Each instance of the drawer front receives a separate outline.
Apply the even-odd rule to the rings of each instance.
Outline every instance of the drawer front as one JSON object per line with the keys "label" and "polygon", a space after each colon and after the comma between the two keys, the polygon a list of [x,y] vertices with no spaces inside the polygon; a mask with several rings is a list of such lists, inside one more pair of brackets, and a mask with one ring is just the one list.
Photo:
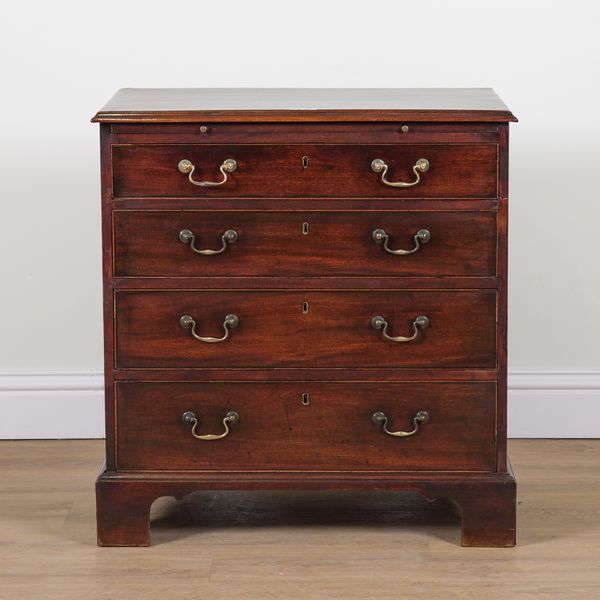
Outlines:
{"label": "drawer front", "polygon": [[[328,197],[371,197],[397,199],[416,198],[497,198],[498,145],[488,144],[290,145],[115,144],[111,146],[113,178],[113,197],[179,197],[183,198],[232,197]],[[380,158],[388,167],[386,173],[372,171],[372,161]],[[222,185],[200,187],[190,182],[189,177],[197,181],[221,182],[227,178]],[[391,182],[418,183],[409,187],[392,187],[382,182],[382,175]],[[424,172],[413,170],[419,159],[427,159],[430,168]],[[180,172],[179,165],[182,160],[188,161],[186,172]],[[235,160],[235,171],[226,171],[234,163],[224,163],[228,159]],[[195,171],[189,173],[192,164]]]}
{"label": "drawer front", "polygon": [[[126,382],[117,384],[117,461],[119,470],[143,469],[304,470],[493,470],[495,466],[495,418],[496,402],[495,383],[294,383],[169,383]],[[383,412],[388,418],[386,426],[389,431],[414,431],[414,417],[424,410],[429,420],[419,423],[417,432],[407,437],[397,437],[385,433],[381,419],[375,423],[373,413]],[[224,417],[232,411],[238,414],[240,420],[228,423],[229,433],[222,438],[210,440],[196,439],[192,433],[215,436],[225,433]],[[196,421],[184,422],[182,415],[192,412]]]}
{"label": "drawer front", "polygon": [[[258,213],[238,211],[146,211],[117,210],[113,212],[114,242],[114,274],[123,277],[274,276],[477,276],[494,276],[496,269],[496,212],[441,211],[295,212],[262,211]],[[388,238],[374,236],[376,230],[384,230]],[[235,238],[222,238],[229,230],[235,231]],[[386,251],[408,251],[412,254],[394,254]],[[221,253],[207,255],[206,250]],[[429,237],[418,233],[428,231]]]}
{"label": "drawer front", "polygon": [[[166,368],[357,367],[365,368],[442,367],[496,368],[496,294],[495,290],[397,291],[290,291],[195,290],[191,291],[116,291],[116,368]],[[226,329],[228,338],[218,344],[196,339],[193,334],[214,339],[225,336]],[[224,324],[227,315],[236,315],[239,322],[234,328]],[[384,336],[413,338],[409,341],[391,341]],[[417,317],[427,317],[428,322]]]}

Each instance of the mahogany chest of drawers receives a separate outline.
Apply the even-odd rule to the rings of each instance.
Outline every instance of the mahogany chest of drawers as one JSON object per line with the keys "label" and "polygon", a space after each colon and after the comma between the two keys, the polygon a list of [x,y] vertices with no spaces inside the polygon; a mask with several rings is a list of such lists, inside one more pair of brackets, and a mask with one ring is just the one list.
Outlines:
{"label": "mahogany chest of drawers", "polygon": [[430,498],[449,498],[461,507],[463,546],[512,546],[515,541],[515,483],[506,454],[506,397],[508,126],[515,118],[492,90],[229,90],[128,90],[121,90],[94,118],[101,130],[106,411],[106,465],[97,482],[98,544],[109,546],[149,545],[149,506],[160,496],[180,497],[199,489],[411,490]]}

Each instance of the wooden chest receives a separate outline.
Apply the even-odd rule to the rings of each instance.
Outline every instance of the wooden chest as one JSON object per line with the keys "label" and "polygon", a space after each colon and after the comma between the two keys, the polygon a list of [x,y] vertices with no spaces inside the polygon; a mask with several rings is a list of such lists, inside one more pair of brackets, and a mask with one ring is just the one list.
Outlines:
{"label": "wooden chest", "polygon": [[98,544],[109,546],[149,545],[149,506],[161,495],[181,497],[198,489],[413,490],[429,498],[449,498],[461,507],[463,546],[514,546],[516,484],[506,456],[506,398],[508,123],[516,120],[491,89],[323,90],[136,90],[120,90],[92,120],[101,124],[106,410],[106,466],[97,481]]}

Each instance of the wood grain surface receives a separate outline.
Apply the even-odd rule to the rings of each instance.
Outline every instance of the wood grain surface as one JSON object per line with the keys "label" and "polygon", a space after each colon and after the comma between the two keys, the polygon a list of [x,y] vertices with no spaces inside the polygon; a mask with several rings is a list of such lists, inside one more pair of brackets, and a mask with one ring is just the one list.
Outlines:
{"label": "wood grain surface", "polygon": [[[114,274],[118,277],[242,277],[269,276],[307,277],[348,276],[389,277],[493,277],[496,273],[496,212],[434,211],[404,211],[400,210],[353,212],[302,212],[296,213],[273,211],[250,212],[234,211],[140,211],[115,210],[113,214],[114,242]],[[410,255],[392,255],[372,239],[373,231],[382,227],[390,237],[389,248],[410,250],[415,248],[414,236],[420,229],[428,229],[432,239]],[[239,239],[219,255],[205,256],[194,253],[190,246],[179,241],[179,232],[187,228],[195,234],[195,248],[216,250],[222,247],[221,237],[226,230],[235,229]]]}
{"label": "wood grain surface", "polygon": [[208,145],[217,144],[255,144],[259,143],[290,144],[324,143],[377,144],[389,143],[398,144],[433,143],[498,143],[502,126],[497,123],[470,123],[384,122],[300,122],[260,123],[260,127],[253,123],[220,121],[207,124],[197,123],[114,123],[109,126],[114,143],[188,143]]}
{"label": "wood grain surface", "polygon": [[[117,291],[116,296],[116,367],[121,368],[197,368],[201,367],[240,368],[307,367],[404,368],[411,367],[446,368],[451,367],[496,368],[496,292],[492,290],[340,291],[288,291],[198,290],[194,291]],[[223,343],[205,343],[193,338],[189,329],[183,329],[179,322],[181,316],[190,315],[197,321],[197,335],[218,337],[223,335],[223,320],[228,313],[237,315],[240,323]],[[371,327],[371,318],[381,314],[389,323],[389,335],[407,337],[413,333],[413,323],[418,315],[430,318],[429,328],[420,330],[414,341],[399,343],[383,339],[382,332]],[[303,314],[306,302],[309,312]]]}
{"label": "wood grain surface", "polygon": [[[370,383],[166,383],[124,382],[117,385],[117,468],[121,470],[144,469],[201,470],[278,469],[282,470],[355,469],[440,470],[468,470],[491,471],[495,469],[495,383]],[[240,422],[230,425],[230,433],[224,439],[208,441],[193,438],[190,424],[183,424],[181,417],[184,412],[192,410],[199,420],[198,434],[221,434],[224,430],[222,419],[232,409],[240,415]],[[403,438],[389,436],[371,420],[374,412],[383,411],[389,416],[391,430],[412,431],[414,415],[423,410],[428,411],[429,419],[414,436]],[[308,394],[308,405],[302,402],[303,394]]]}
{"label": "wood grain surface", "polygon": [[[240,197],[255,198],[278,197],[371,197],[393,199],[420,198],[496,198],[498,193],[497,182],[498,147],[494,144],[345,145],[341,144],[321,145],[239,145],[155,144],[112,144],[112,195],[116,198],[141,197],[192,197],[211,198]],[[415,182],[413,166],[422,157],[430,162],[430,169],[421,175],[421,182],[414,186],[405,188],[390,187],[381,182],[381,175],[371,171],[371,162],[378,157],[389,165],[388,181]],[[221,181],[220,165],[229,157],[237,162],[237,170],[229,174],[226,184],[214,187],[201,187],[194,185],[178,169],[179,162],[185,158],[196,166],[193,176],[196,181]],[[308,168],[303,167],[302,157],[308,157]]]}
{"label": "wood grain surface", "polygon": [[352,89],[330,88],[313,89],[309,88],[185,88],[176,89],[126,88],[118,91],[113,97],[93,118],[92,122],[179,122],[205,120],[250,121],[312,121],[400,120],[433,121],[516,121],[516,119],[491,88],[400,88],[395,89],[357,88]]}

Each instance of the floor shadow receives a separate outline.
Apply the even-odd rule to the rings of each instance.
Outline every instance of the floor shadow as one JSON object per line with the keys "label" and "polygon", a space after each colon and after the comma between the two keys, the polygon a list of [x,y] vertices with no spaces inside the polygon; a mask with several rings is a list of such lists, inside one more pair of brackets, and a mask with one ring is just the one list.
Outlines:
{"label": "floor shadow", "polygon": [[331,492],[256,491],[252,492],[199,492],[191,494],[179,502],[172,498],[161,498],[153,506],[151,517],[151,529],[155,534],[153,542],[159,544],[204,532],[226,529],[244,529],[266,527],[336,527],[342,525],[375,529],[385,528],[412,529],[426,525],[431,534],[450,543],[460,545],[460,513],[453,503],[445,500],[428,501],[418,494],[407,492]]}

